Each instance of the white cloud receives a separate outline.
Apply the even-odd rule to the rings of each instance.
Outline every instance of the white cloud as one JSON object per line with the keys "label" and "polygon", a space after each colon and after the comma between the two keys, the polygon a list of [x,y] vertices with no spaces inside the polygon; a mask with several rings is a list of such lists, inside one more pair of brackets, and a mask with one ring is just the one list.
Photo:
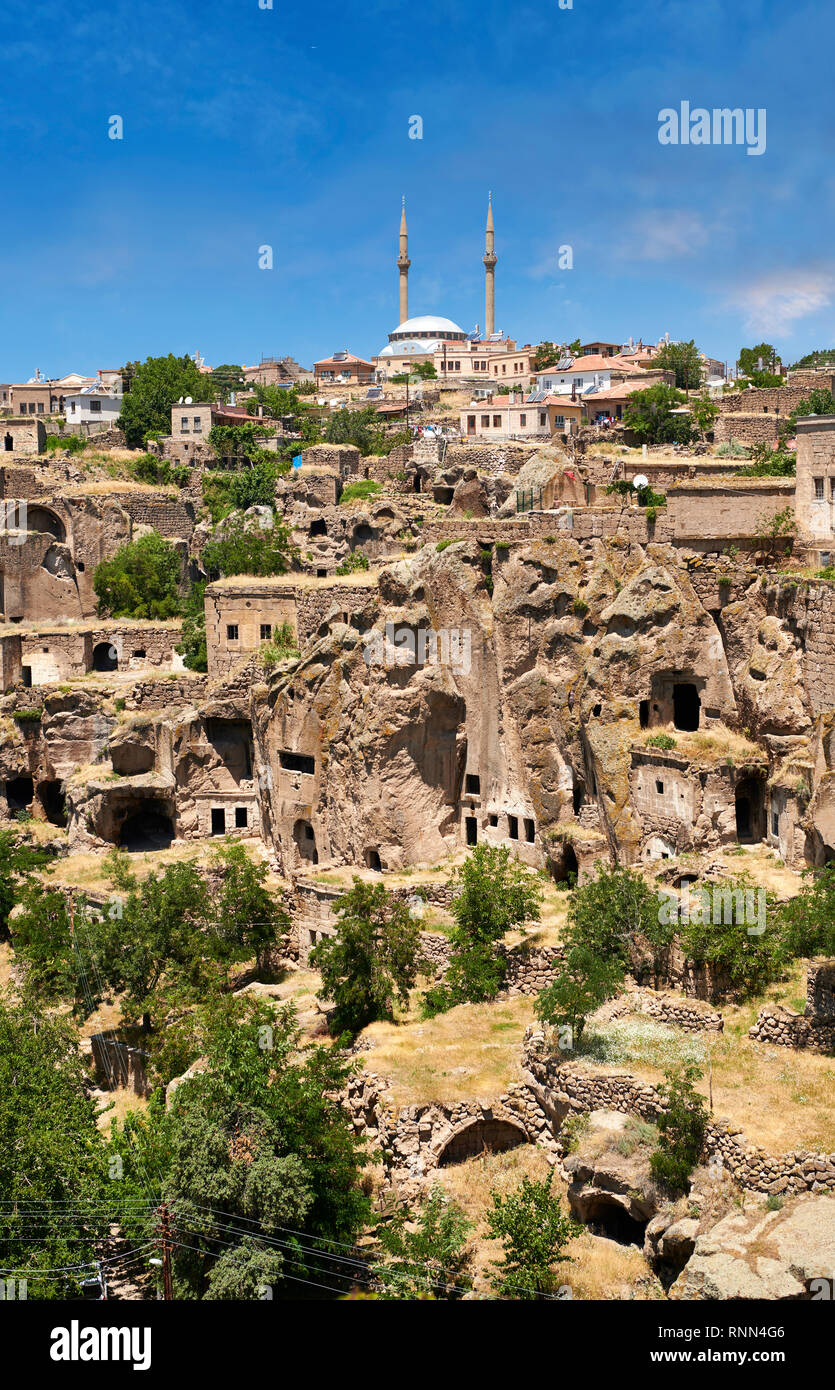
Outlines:
{"label": "white cloud", "polygon": [[743,310],[745,314],[745,327],[753,334],[776,334],[790,332],[796,320],[805,318],[827,307],[831,301],[835,280],[831,272],[805,271],[774,272],[737,289],[726,299],[727,306]]}
{"label": "white cloud", "polygon": [[711,230],[700,214],[691,211],[659,209],[647,212],[634,219],[626,231],[625,237],[619,249],[620,259],[654,261],[677,259],[695,254],[710,242]]}

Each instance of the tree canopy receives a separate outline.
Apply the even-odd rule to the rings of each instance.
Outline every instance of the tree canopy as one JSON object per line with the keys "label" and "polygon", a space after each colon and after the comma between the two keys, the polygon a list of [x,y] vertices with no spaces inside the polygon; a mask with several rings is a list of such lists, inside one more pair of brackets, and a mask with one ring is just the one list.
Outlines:
{"label": "tree canopy", "polygon": [[149,532],[136,540],[128,542],[119,549],[112,558],[101,562],[94,572],[93,585],[98,601],[98,611],[100,615],[155,619],[166,619],[177,615],[180,610],[181,561],[175,546],[155,532]]}
{"label": "tree canopy", "polygon": [[149,357],[143,362],[129,362],[122,372],[125,392],[117,425],[124,430],[128,447],[137,448],[145,444],[149,434],[160,433],[168,436],[171,431],[171,408],[182,397],[191,396],[196,402],[207,399],[207,379],[202,375],[193,359],[189,355],[179,356],[170,353],[166,356]]}

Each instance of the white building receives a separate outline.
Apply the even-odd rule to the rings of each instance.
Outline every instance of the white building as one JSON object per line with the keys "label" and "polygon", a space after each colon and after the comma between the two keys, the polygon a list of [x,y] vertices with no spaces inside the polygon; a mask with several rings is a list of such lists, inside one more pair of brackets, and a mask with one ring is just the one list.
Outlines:
{"label": "white building", "polygon": [[122,403],[121,378],[107,386],[100,380],[92,385],[84,387],[75,394],[67,395],[65,399],[65,417],[67,424],[97,424],[105,428],[114,426],[121,411]]}

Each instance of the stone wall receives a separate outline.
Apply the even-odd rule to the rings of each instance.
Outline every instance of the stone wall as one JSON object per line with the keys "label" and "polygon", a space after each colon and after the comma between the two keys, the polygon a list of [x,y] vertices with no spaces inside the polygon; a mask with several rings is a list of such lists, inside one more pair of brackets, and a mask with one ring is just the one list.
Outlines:
{"label": "stone wall", "polygon": [[698,480],[674,484],[667,495],[667,510],[675,540],[735,539],[754,535],[760,522],[793,505],[795,486],[794,479],[741,479],[737,481],[726,478],[713,481]]}
{"label": "stone wall", "polygon": [[[598,1073],[577,1062],[568,1062],[548,1053],[544,1032],[531,1028],[526,1035],[525,1058],[529,1086],[556,1135],[569,1113],[606,1109],[635,1114],[653,1122],[666,1106],[656,1087],[638,1080],[626,1072]],[[835,1190],[835,1155],[801,1152],[773,1155],[758,1146],[745,1147],[739,1129],[719,1118],[708,1123],[704,1153],[713,1162],[719,1161],[740,1188],[771,1193],[796,1193],[814,1190]]]}
{"label": "stone wall", "polygon": [[748,1036],[755,1040],[776,1045],[824,1053],[835,1052],[835,1022],[828,1024],[811,1019],[787,1007],[767,1005],[760,1010],[755,1024],[749,1029]]}
{"label": "stone wall", "polygon": [[780,433],[782,418],[772,413],[751,413],[738,411],[718,417],[714,426],[714,440],[716,444],[727,443],[734,441],[745,444],[776,441]]}
{"label": "stone wall", "polygon": [[785,419],[809,393],[809,386],[793,382],[788,386],[749,389],[744,391],[730,393],[721,397],[719,401],[720,419],[732,414],[745,413],[779,414]]}

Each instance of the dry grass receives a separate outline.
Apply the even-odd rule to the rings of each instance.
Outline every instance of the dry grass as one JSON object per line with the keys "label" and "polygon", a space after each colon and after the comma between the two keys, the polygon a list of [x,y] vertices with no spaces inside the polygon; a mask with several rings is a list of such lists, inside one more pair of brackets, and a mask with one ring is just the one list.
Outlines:
{"label": "dry grass", "polygon": [[263,576],[238,575],[221,578],[212,582],[212,590],[243,588],[247,589],[316,588],[325,590],[338,586],[369,588],[376,588],[378,581],[378,571],[370,569],[366,571],[355,571],[347,575],[319,577],[307,572],[289,572],[283,575]]}
{"label": "dry grass", "polygon": [[[670,724],[643,730],[634,741],[636,746],[682,758],[694,763],[714,763],[731,761],[736,764],[752,761],[760,762],[764,759],[762,749],[742,735],[721,726],[715,726],[709,731],[682,732]],[[675,740],[675,747],[668,749],[654,749],[650,741],[659,734],[667,734]]]}
{"label": "dry grass", "polygon": [[120,1087],[108,1092],[100,1100],[100,1108],[96,1118],[97,1126],[102,1133],[108,1133],[114,1119],[118,1129],[122,1129],[128,1112],[145,1112],[149,1101],[128,1088]]}
{"label": "dry grass", "polygon": [[[504,1196],[516,1189],[524,1177],[539,1181],[548,1175],[549,1165],[543,1150],[531,1145],[524,1145],[502,1153],[484,1155],[438,1171],[437,1180],[464,1210],[474,1226],[470,1239],[475,1293],[489,1297],[491,1264],[502,1255],[501,1242],[489,1238],[486,1217],[492,1206],[491,1191]],[[569,1289],[573,1299],[652,1299],[662,1297],[660,1286],[637,1249],[619,1246],[585,1231],[566,1245],[568,1259],[557,1265],[559,1283]],[[565,1182],[555,1173],[550,1191],[561,1199],[563,1210],[568,1211]]]}
{"label": "dry grass", "polygon": [[[169,848],[148,852],[131,853],[128,857],[130,869],[141,882],[151,873],[162,871],[172,863],[193,862],[199,865],[208,863],[219,846],[232,841],[234,836],[222,841],[219,837],[211,842],[201,841],[175,841]],[[104,858],[112,847],[100,852],[80,852],[56,861],[48,878],[48,882],[91,891],[112,892],[113,885],[104,866]],[[265,857],[263,847],[256,841],[240,840],[248,855],[257,863],[263,862]],[[267,887],[276,893],[287,885],[275,875],[269,874],[266,880]]]}
{"label": "dry grass", "polygon": [[[524,1028],[534,1019],[532,1000],[522,998],[490,1004],[463,1004],[431,1020],[412,1019],[399,1024],[373,1023],[362,1032],[362,1038],[373,1043],[372,1050],[361,1055],[366,1069],[385,1075],[391,1082],[393,1103],[399,1106],[429,1102],[496,1098],[521,1077],[520,1056]],[[411,1008],[416,1010],[416,995]]]}

